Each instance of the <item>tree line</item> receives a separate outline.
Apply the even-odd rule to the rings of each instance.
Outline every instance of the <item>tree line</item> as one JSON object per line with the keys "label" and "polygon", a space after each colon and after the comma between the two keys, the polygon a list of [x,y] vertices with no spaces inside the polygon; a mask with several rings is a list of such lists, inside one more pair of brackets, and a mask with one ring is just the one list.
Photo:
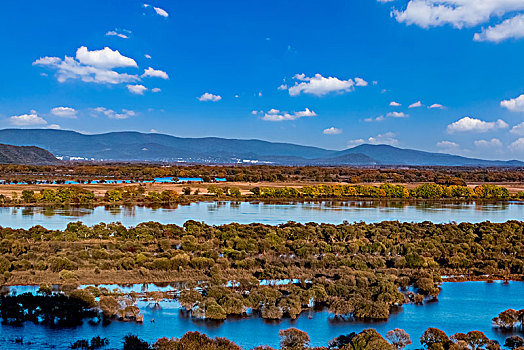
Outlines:
{"label": "tree line", "polygon": [[[398,328],[387,332],[385,338],[374,329],[370,328],[357,333],[353,332],[349,334],[339,336],[330,341],[327,346],[312,346],[310,337],[307,333],[296,328],[290,328],[279,331],[280,345],[279,350],[401,350],[412,344],[411,336],[403,330]],[[211,338],[204,334],[192,330],[179,338],[160,338],[151,344],[135,335],[129,334],[123,338],[123,350],[191,350],[195,349],[208,350],[242,350],[241,346],[226,338],[221,337]],[[503,348],[496,340],[491,340],[483,333],[479,331],[471,331],[467,333],[457,333],[449,336],[437,328],[428,328],[419,339],[420,346],[429,350],[499,350]],[[519,350],[523,349],[524,341],[520,336],[513,336],[507,338],[503,346],[508,349],[514,349]],[[275,348],[265,345],[256,346],[253,350],[276,350]]]}
{"label": "tree line", "polygon": [[[403,199],[453,199],[468,200],[481,199],[495,200],[524,199],[524,191],[511,195],[506,187],[488,184],[481,185],[471,188],[466,186],[452,185],[448,186],[431,183],[419,185],[411,190],[402,185],[385,184],[379,186],[373,185],[319,185],[298,187],[255,187],[250,189],[251,195],[243,195],[237,187],[210,185],[207,189],[207,195],[228,199],[311,199],[328,198],[339,199],[362,198],[376,199],[380,198]],[[29,190],[23,190],[19,198],[15,191],[12,196],[0,195],[0,204],[7,205],[34,204],[89,204],[120,203],[161,203],[165,204],[198,200],[202,198],[199,190],[192,191],[190,187],[184,187],[181,194],[174,190],[168,189],[161,191],[147,191],[143,185],[118,187],[106,191],[104,196],[98,196],[92,191],[77,185],[59,187],[55,189],[43,189],[39,191]]]}
{"label": "tree line", "polygon": [[44,183],[63,182],[69,180],[74,180],[82,183],[115,179],[126,179],[138,182],[152,180],[156,177],[200,177],[206,182],[210,182],[215,178],[225,178],[229,181],[258,182],[339,182],[359,183],[382,182],[410,183],[419,182],[431,182],[447,185],[463,185],[467,182],[524,182],[524,173],[521,168],[512,167],[508,168],[443,167],[411,167],[407,168],[381,167],[368,168],[343,166],[338,167],[251,165],[212,166],[204,165],[145,164],[107,163],[99,164],[81,163],[72,163],[65,165],[52,166],[18,165],[6,164],[0,165],[1,178],[8,183],[24,182],[29,183]]}

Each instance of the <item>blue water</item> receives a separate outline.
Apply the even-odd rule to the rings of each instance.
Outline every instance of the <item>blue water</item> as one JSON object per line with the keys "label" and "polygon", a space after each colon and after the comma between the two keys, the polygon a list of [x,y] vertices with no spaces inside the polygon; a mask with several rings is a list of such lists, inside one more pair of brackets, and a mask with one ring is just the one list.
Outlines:
{"label": "blue water", "polygon": [[[288,319],[277,322],[268,322],[256,317],[240,319],[230,319],[223,322],[208,322],[187,318],[181,311],[177,301],[160,302],[161,307],[156,309],[144,302],[140,302],[139,306],[144,314],[144,323],[114,322],[107,326],[85,324],[80,327],[72,329],[52,329],[28,323],[20,327],[0,325],[0,342],[4,343],[2,348],[18,349],[11,341],[16,337],[24,336],[24,340],[35,342],[28,349],[47,349],[51,343],[58,349],[66,349],[68,344],[73,340],[92,337],[98,335],[110,339],[110,345],[119,347],[122,337],[130,333],[136,334],[148,341],[153,341],[160,337],[179,337],[188,331],[199,331],[214,337],[226,337],[248,349],[261,344],[267,344],[277,348],[279,343],[278,330],[293,327],[308,332],[314,346],[326,346],[328,341],[339,335],[360,331],[367,328],[375,328],[384,336],[388,330],[400,327],[410,334],[413,344],[409,349],[420,348],[419,339],[424,330],[430,327],[440,328],[449,335],[459,332],[478,330],[483,332],[491,339],[495,339],[502,343],[511,334],[503,333],[492,327],[491,319],[500,312],[509,308],[521,309],[524,305],[524,282],[512,282],[508,284],[479,282],[444,282],[439,297],[439,301],[422,305],[404,305],[401,311],[391,315],[389,321],[372,323],[357,321],[337,321],[327,312],[305,312],[295,322]],[[150,322],[153,317],[155,322]]]}
{"label": "blue water", "polygon": [[524,202],[490,203],[463,203],[421,202],[417,204],[401,202],[354,201],[336,202],[331,201],[281,204],[271,204],[259,202],[236,202],[220,201],[218,202],[200,202],[168,208],[152,208],[136,206],[125,206],[86,208],[71,208],[27,207],[18,208],[8,207],[0,207],[0,225],[5,227],[22,228],[27,229],[36,225],[41,225],[49,229],[64,229],[69,222],[81,221],[88,225],[92,225],[102,222],[120,222],[126,226],[133,226],[146,221],[154,221],[181,225],[188,220],[204,221],[208,224],[216,225],[235,222],[248,224],[254,222],[269,224],[277,224],[293,221],[304,223],[309,222],[340,224],[344,221],[353,222],[363,221],[371,223],[392,220],[407,222],[416,222],[429,221],[437,223],[462,222],[480,222],[488,220],[494,222],[504,222],[508,220],[524,220]]}
{"label": "blue water", "polygon": [[[203,182],[203,179],[199,177],[179,177],[177,182],[174,179],[174,177],[158,177],[153,180],[135,181],[131,180],[127,180],[107,179],[103,181],[108,184],[121,184],[144,183],[172,183],[195,182]],[[66,185],[76,185],[82,183],[72,180],[67,180],[63,183]],[[215,178],[214,181],[217,182],[223,182],[228,181],[224,178]],[[94,180],[89,183],[94,184],[102,183],[103,180]],[[27,183],[23,182],[18,182],[14,184],[22,185]],[[5,184],[4,180],[0,180],[0,184]],[[56,184],[56,182],[52,182],[52,184]]]}

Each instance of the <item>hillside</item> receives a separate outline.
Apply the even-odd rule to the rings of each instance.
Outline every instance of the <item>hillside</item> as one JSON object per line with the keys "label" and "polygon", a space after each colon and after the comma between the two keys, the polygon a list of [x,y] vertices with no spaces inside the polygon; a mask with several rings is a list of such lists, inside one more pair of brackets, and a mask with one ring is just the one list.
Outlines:
{"label": "hillside", "polygon": [[401,148],[385,145],[361,145],[341,151],[329,150],[316,147],[254,140],[225,139],[216,137],[194,138],[184,138],[155,133],[123,132],[114,132],[102,134],[86,135],[71,131],[39,129],[0,129],[0,142],[20,146],[37,146],[48,150],[56,156],[66,159],[79,158],[113,161],[133,161],[178,162],[217,164],[232,164],[236,163],[249,164],[310,165],[339,165],[372,166],[376,165],[451,166],[524,166],[524,162],[516,161],[495,161],[469,158],[441,153],[433,153]]}
{"label": "hillside", "polygon": [[0,144],[0,164],[36,164],[40,165],[49,164],[57,164],[59,161],[49,152],[41,148],[33,146],[17,146],[2,144]]}

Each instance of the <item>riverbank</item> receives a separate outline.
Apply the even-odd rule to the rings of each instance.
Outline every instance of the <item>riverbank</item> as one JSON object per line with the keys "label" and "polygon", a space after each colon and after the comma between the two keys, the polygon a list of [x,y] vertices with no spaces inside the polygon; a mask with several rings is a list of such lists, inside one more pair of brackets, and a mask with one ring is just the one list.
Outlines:
{"label": "riverbank", "polygon": [[[524,191],[512,193],[505,187],[488,184],[479,185],[475,187],[453,185],[445,186],[433,183],[427,183],[411,188],[401,185],[386,183],[375,185],[329,184],[313,185],[297,187],[284,186],[262,187],[252,187],[247,190],[227,184],[211,184],[204,188],[206,192],[186,186],[178,190],[169,187],[169,184],[163,183],[156,186],[152,184],[102,186],[96,184],[92,189],[87,185],[69,185],[63,186],[53,185],[32,189],[23,189],[20,193],[14,190],[8,195],[0,193],[0,206],[36,206],[69,204],[76,205],[113,205],[124,204],[131,205],[135,204],[157,205],[178,203],[183,204],[213,200],[264,201],[278,202],[291,201],[301,202],[331,200],[337,201],[368,200],[380,201],[387,200],[415,203],[420,201],[465,202],[477,201],[496,202],[505,202],[513,200],[524,201]],[[18,187],[23,185],[4,185]]]}

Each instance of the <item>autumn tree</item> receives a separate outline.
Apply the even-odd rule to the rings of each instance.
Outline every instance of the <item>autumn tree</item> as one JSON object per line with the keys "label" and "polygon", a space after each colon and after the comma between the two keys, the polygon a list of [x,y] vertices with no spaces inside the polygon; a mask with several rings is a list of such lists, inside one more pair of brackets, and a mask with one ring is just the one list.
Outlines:
{"label": "autumn tree", "polygon": [[412,344],[411,338],[410,338],[409,334],[402,329],[396,328],[396,329],[388,331],[386,335],[386,338],[394,345],[396,349],[402,349],[411,344]]}

